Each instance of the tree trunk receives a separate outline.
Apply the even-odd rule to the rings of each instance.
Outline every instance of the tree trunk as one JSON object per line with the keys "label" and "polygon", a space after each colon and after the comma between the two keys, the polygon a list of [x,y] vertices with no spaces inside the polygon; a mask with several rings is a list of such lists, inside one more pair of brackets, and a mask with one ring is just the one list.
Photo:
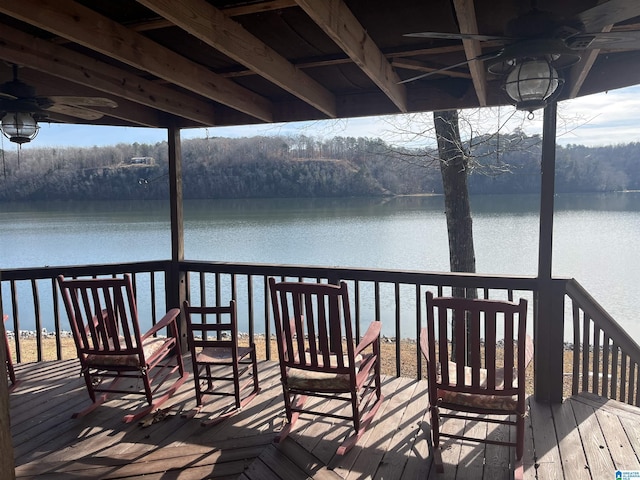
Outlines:
{"label": "tree trunk", "polygon": [[458,123],[458,110],[448,110],[450,111],[434,112],[434,122],[437,139],[444,193],[445,209],[448,233],[450,258],[450,268],[452,272],[476,273],[475,256],[473,240],[471,210],[467,183],[468,157],[462,146]]}
{"label": "tree trunk", "polygon": [[[468,163],[468,157],[463,149],[459,131],[458,114],[457,110],[451,110],[440,112],[434,112],[434,122],[437,139],[443,185],[447,226],[449,243],[450,263],[451,272],[462,272],[475,273],[475,255],[473,242],[472,223],[470,204],[467,181]],[[468,289],[455,286],[452,290],[452,297],[477,298],[476,289]],[[462,347],[464,359],[457,358],[457,351],[454,338],[452,361],[464,361],[465,365],[469,365],[468,348]],[[453,322],[470,320],[453,317]],[[466,323],[467,336],[469,333],[470,324]]]}

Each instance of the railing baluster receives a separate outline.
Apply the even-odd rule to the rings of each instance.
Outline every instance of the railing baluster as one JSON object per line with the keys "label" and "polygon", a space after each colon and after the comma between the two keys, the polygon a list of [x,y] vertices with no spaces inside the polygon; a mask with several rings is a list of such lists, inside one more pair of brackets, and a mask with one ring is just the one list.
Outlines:
{"label": "railing baluster", "polygon": [[[572,300],[573,332],[573,361],[572,384],[572,396],[578,393],[579,384],[580,364],[580,311],[576,302]],[[583,376],[587,373],[583,371]]]}
{"label": "railing baluster", "polygon": [[18,311],[18,305],[19,305],[17,292],[16,285],[16,281],[10,281],[11,289],[11,298],[13,303],[12,308],[12,312],[14,323],[15,350],[16,354],[16,362],[19,363],[21,362],[21,353],[20,330],[20,317]]}
{"label": "railing baluster", "polygon": [[221,303],[221,276],[220,272],[216,272],[215,275],[215,305],[220,307]]}
{"label": "railing baluster", "polygon": [[400,302],[400,286],[398,282],[394,282],[395,302],[395,329],[396,371],[396,376],[401,376],[401,332],[401,325]]}
{"label": "railing baluster", "polygon": [[420,381],[422,378],[422,355],[420,349],[418,345],[418,340],[420,337],[420,333],[422,326],[422,312],[421,305],[422,297],[420,285],[416,285],[415,288],[416,320],[416,357],[417,373],[417,377]]}
{"label": "railing baluster", "polygon": [[600,357],[601,353],[600,342],[600,331],[597,324],[594,324],[593,332],[593,336],[592,361],[592,393],[599,394],[600,370]]}
{"label": "railing baluster", "polygon": [[360,294],[360,283],[357,279],[354,282],[354,301],[355,315],[354,315],[356,327],[356,335],[360,340],[361,311]]}
{"label": "railing baluster", "polygon": [[618,400],[618,388],[617,390],[618,377],[619,347],[613,341],[611,351],[610,372],[611,370],[610,379],[610,398]]}
{"label": "railing baluster", "polygon": [[156,325],[157,321],[156,294],[155,277],[155,272],[149,272],[150,278],[150,285],[151,305],[151,309],[152,325]]}
{"label": "railing baluster", "polygon": [[264,331],[265,329],[265,347],[267,361],[271,359],[271,321],[270,323],[271,315],[271,307],[267,279],[266,275],[262,277],[263,285],[263,298],[265,299],[264,303],[265,317]]}
{"label": "railing baluster", "polygon": [[584,310],[582,313],[582,330],[583,334],[582,349],[582,391],[589,391],[589,373],[590,369],[589,364],[589,358],[591,350],[590,345],[591,345],[590,338],[590,328],[591,324]]}
{"label": "railing baluster", "polygon": [[61,335],[60,316],[58,294],[58,285],[55,279],[51,279],[51,284],[53,307],[54,322],[56,339],[56,359],[61,361],[62,357],[62,340]]}
{"label": "railing baluster", "polygon": [[620,382],[620,392],[619,397],[620,401],[625,402],[627,379],[627,373],[628,375],[627,366],[627,357],[626,353],[621,350]]}
{"label": "railing baluster", "polygon": [[629,364],[629,383],[626,403],[633,405],[634,403],[634,391],[636,372],[636,367],[637,363],[630,359]]}
{"label": "railing baluster", "polygon": [[255,333],[254,328],[254,320],[255,322],[254,313],[253,285],[253,276],[249,274],[247,277],[247,295],[248,303],[247,308],[248,326],[248,330],[249,338],[250,342],[254,342],[254,337]]}
{"label": "railing baluster", "polygon": [[635,402],[634,402],[636,406],[640,406],[640,368],[639,368],[637,363],[636,362],[635,375],[635,382],[636,386],[635,397]]}
{"label": "railing baluster", "polygon": [[610,357],[611,353],[610,344],[610,340],[606,332],[603,332],[603,340],[601,349],[602,355],[602,396],[607,397],[609,396],[609,385]]}

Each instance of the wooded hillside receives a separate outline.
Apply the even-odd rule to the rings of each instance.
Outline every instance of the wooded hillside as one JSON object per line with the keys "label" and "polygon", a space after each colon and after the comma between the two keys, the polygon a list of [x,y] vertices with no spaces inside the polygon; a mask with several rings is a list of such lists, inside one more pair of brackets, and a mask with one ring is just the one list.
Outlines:
{"label": "wooded hillside", "polygon": [[[329,140],[320,140],[305,136],[291,137],[214,138],[183,141],[183,177],[185,198],[301,197],[364,196],[428,193],[442,192],[439,165],[429,157],[433,152],[392,147],[380,139],[335,137]],[[106,147],[80,148],[38,148],[3,151],[0,168],[0,201],[60,199],[162,199],[168,197],[167,144],[163,142],[155,144],[122,144]],[[640,189],[640,143],[591,148],[578,145],[557,148],[557,192],[595,192]],[[471,193],[534,193],[539,191],[540,171],[540,140],[538,136],[526,137],[516,133],[477,143],[469,153],[475,157],[474,168],[470,173],[469,186]],[[506,146],[517,138],[518,148]]]}

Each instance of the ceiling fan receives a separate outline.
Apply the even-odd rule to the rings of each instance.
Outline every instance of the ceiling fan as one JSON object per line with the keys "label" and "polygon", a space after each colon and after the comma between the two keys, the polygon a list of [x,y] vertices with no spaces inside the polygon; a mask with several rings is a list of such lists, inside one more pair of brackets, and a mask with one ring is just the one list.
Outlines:
{"label": "ceiling fan", "polygon": [[[640,15],[640,3],[636,0],[611,0],[567,18],[537,8],[536,0],[532,0],[531,10],[509,21],[504,30],[504,35],[489,35],[466,33],[423,32],[406,34],[405,36],[448,40],[473,40],[500,45],[497,49],[483,53],[474,58],[403,80],[399,83],[411,82],[465,65],[472,61],[484,61],[489,72],[496,75],[508,75],[505,85],[508,94],[516,103],[518,108],[531,111],[543,107],[562,82],[556,71],[577,63],[581,58],[582,51],[596,49],[640,49],[640,30],[609,32],[607,27]],[[536,87],[536,95],[531,96],[530,87]]]}
{"label": "ceiling fan", "polygon": [[37,121],[41,121],[49,118],[49,112],[57,113],[85,120],[96,120],[102,117],[104,113],[94,110],[94,108],[117,108],[117,103],[110,99],[98,97],[64,96],[37,96],[34,87],[18,79],[18,65],[13,65],[13,79],[0,85],[0,130],[10,141],[20,144],[29,142],[37,135],[38,129]]}

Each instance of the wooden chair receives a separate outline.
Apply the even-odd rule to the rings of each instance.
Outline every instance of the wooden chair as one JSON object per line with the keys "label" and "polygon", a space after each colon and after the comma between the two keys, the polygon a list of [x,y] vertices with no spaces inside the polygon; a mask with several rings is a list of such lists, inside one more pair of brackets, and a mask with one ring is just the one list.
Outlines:
{"label": "wooden chair", "polygon": [[[234,396],[234,406],[211,420],[202,422],[203,426],[212,425],[218,423],[242,409],[259,393],[258,372],[255,345],[251,342],[249,346],[238,346],[238,334],[236,302],[232,300],[228,306],[213,307],[201,306],[190,306],[188,302],[184,301],[184,311],[187,321],[189,346],[191,354],[197,404],[196,409],[188,416],[194,416],[204,406],[203,395]],[[222,387],[218,385],[222,381]]]}
{"label": "wooden chair", "polygon": [[[73,418],[84,416],[106,401],[109,395],[115,393],[144,395],[149,405],[135,413],[127,415],[122,419],[126,422],[137,421],[160,406],[174,394],[189,376],[183,365],[176,320],[180,313],[178,308],[171,309],[158,323],[142,335],[140,331],[136,304],[130,276],[126,275],[122,278],[67,280],[62,275],[57,278],[69,319],[83,375],[92,404],[82,411],[74,414]],[[142,383],[144,391],[131,390],[130,379]],[[173,375],[177,378],[159,394],[161,388]],[[166,337],[157,335],[165,328],[167,333]],[[123,381],[127,381],[126,385],[120,386]]]}
{"label": "wooden chair", "polygon": [[[285,407],[288,423],[277,438],[276,442],[282,441],[291,431],[301,413],[352,420],[355,433],[346,439],[335,453],[342,456],[355,445],[373,419],[383,400],[380,381],[380,321],[372,322],[359,344],[355,345],[351,321],[347,285],[343,282],[338,285],[296,282],[277,282],[272,278],[268,278],[274,315]],[[309,396],[320,397],[326,400],[339,400],[350,404],[350,414],[331,413],[328,409],[305,408],[305,403]]]}
{"label": "wooden chair", "polygon": [[[421,330],[420,345],[427,364],[431,426],[437,471],[442,472],[443,468],[439,446],[440,436],[516,447],[516,459],[520,464],[520,473],[524,444],[524,419],[526,412],[525,371],[534,354],[532,340],[526,333],[527,301],[522,299],[517,303],[502,301],[456,298],[434,298],[431,292],[426,293],[427,314],[427,326]],[[441,418],[467,418],[471,412],[474,420],[516,426],[516,439],[503,441],[445,433],[440,430]],[[466,411],[467,415],[457,413]]]}
{"label": "wooden chair", "polygon": [[[10,383],[9,388],[9,392],[13,392],[17,386],[16,376],[15,373],[13,363],[11,356],[10,343],[5,328],[5,341],[6,363],[6,367],[7,371],[8,379]],[[9,317],[6,313],[3,317],[3,321],[5,324]]]}

